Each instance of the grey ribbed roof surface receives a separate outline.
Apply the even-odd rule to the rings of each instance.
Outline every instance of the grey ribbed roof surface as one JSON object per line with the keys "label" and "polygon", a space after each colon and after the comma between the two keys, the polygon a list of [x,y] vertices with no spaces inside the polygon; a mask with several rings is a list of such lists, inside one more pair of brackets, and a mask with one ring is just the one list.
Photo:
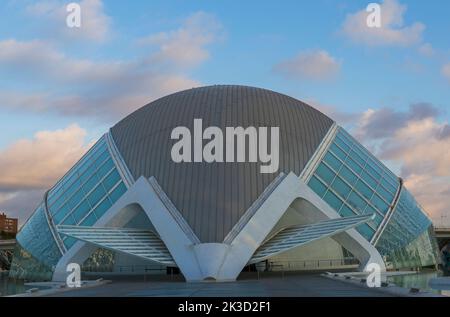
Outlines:
{"label": "grey ribbed roof surface", "polygon": [[[137,110],[115,125],[111,131],[117,146],[135,179],[143,175],[147,177],[154,176],[169,197],[202,242],[222,242],[225,237],[251,204],[280,172],[293,172],[299,175],[333,123],[330,118],[299,100],[268,90],[243,86],[231,86],[219,85],[191,89],[173,94],[157,100]],[[273,174],[260,174],[260,163],[174,163],[171,158],[171,149],[176,140],[171,140],[172,129],[178,126],[185,126],[193,131],[193,121],[196,117],[203,119],[203,129],[209,126],[219,126],[225,131],[225,127],[254,126],[280,127],[280,167],[278,172]]]}

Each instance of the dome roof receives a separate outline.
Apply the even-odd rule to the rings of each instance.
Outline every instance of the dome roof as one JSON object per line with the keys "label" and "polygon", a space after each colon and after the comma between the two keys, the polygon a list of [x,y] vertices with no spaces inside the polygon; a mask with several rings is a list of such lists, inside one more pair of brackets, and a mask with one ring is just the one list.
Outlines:
{"label": "dome roof", "polygon": [[[271,182],[280,172],[300,174],[333,123],[331,119],[315,109],[300,101],[285,95],[259,88],[240,86],[219,85],[191,89],[172,94],[154,101],[132,113],[111,128],[111,133],[124,160],[136,180],[142,175],[148,177],[154,176],[158,182],[202,242],[221,242],[245,212]],[[226,127],[280,127],[279,166],[278,172],[270,174],[260,173],[260,163],[216,163],[175,163],[171,156],[172,145],[178,141],[170,139],[174,127],[187,126],[192,132],[194,119],[203,119],[203,129],[210,126],[220,127],[224,132]]]}

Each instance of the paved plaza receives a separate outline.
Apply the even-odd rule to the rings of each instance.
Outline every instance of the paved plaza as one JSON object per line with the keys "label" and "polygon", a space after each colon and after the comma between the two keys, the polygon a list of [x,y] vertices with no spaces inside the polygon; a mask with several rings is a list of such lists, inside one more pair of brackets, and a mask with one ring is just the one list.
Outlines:
{"label": "paved plaza", "polygon": [[289,275],[289,277],[275,276],[266,277],[259,279],[244,278],[234,282],[217,283],[213,282],[195,283],[186,283],[183,281],[163,281],[165,280],[139,281],[113,280],[111,283],[89,288],[59,292],[50,296],[75,297],[144,297],[152,296],[211,297],[239,297],[243,296],[258,297],[369,297],[392,296],[378,289],[371,289],[364,285],[355,285],[343,281],[335,280],[316,274],[299,274],[297,275]]}

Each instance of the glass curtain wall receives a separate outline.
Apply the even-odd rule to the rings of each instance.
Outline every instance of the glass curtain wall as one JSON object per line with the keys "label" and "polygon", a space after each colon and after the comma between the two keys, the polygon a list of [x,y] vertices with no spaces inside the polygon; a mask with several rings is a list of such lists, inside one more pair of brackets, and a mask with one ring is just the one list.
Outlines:
{"label": "glass curtain wall", "polygon": [[[49,191],[48,198],[48,209],[55,224],[68,225],[91,226],[118,200],[126,190],[126,187],[120,176],[108,150],[105,136],[103,136],[75,166]],[[75,239],[61,235],[66,248],[69,249],[75,243]]]}
{"label": "glass curtain wall", "polygon": [[365,214],[376,214],[375,219],[367,224],[360,225],[357,229],[366,239],[370,241],[394,200],[395,195],[400,185],[399,179],[387,168],[343,129],[339,128],[336,136],[320,164],[315,171],[308,184],[313,190],[343,217]]}

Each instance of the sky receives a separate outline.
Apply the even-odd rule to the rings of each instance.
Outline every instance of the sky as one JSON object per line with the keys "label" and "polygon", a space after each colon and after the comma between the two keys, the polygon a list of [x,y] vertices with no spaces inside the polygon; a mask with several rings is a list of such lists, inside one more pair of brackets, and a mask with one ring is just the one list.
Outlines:
{"label": "sky", "polygon": [[0,209],[24,222],[39,202],[44,192],[58,180],[109,127],[131,112],[157,98],[187,88],[217,84],[238,84],[266,88],[298,98],[321,110],[347,129],[388,166],[399,175],[437,225],[450,225],[450,99],[450,2],[438,0],[426,1],[389,0],[381,1],[381,28],[368,28],[366,22],[368,1],[319,0],[315,1],[266,1],[262,0],[230,1],[221,0],[159,1],[81,0],[81,28],[69,28],[66,24],[68,0],[3,0],[0,10]]}

